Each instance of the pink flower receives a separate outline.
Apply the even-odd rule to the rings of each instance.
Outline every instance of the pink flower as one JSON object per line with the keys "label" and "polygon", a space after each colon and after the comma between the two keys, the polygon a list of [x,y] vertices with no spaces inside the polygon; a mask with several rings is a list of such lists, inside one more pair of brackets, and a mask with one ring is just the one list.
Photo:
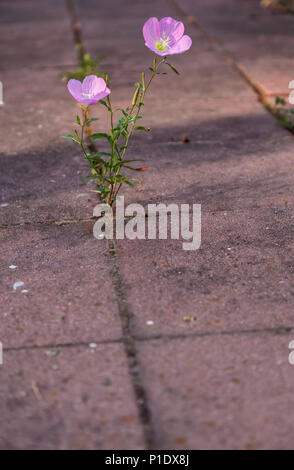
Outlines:
{"label": "pink flower", "polygon": [[184,26],[182,22],[177,21],[170,17],[163,18],[159,21],[154,17],[150,17],[145,23],[143,27],[143,34],[146,46],[158,55],[163,56],[174,54],[182,53],[188,50],[192,46],[192,41],[190,37],[184,34]]}
{"label": "pink flower", "polygon": [[91,105],[95,104],[106,96],[110,94],[111,90],[107,88],[105,80],[103,78],[99,78],[95,75],[89,75],[84,79],[82,83],[79,81],[74,79],[70,79],[67,85],[67,87],[72,96],[80,103],[86,105]]}

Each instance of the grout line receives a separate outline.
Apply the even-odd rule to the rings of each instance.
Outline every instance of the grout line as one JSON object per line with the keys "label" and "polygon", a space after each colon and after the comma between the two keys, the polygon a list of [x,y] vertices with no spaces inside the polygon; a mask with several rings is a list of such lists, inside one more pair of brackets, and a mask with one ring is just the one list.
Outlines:
{"label": "grout line", "polygon": [[78,54],[78,55],[79,64],[82,64],[84,55],[85,54],[84,47],[82,39],[82,33],[81,26],[78,20],[78,16],[76,7],[75,0],[65,0],[66,6],[66,7],[71,24],[71,28],[73,36],[73,41]]}
{"label": "grout line", "polygon": [[[135,342],[145,342],[161,340],[163,341],[170,340],[181,340],[205,337],[231,336],[246,335],[251,334],[258,335],[264,334],[281,335],[290,333],[294,330],[294,326],[282,326],[246,329],[225,330],[219,331],[208,331],[191,333],[169,334],[162,333],[145,336],[139,336],[133,335],[132,338]],[[90,343],[95,343],[97,346],[102,345],[124,343],[125,339],[123,338],[119,338],[106,340],[90,340],[86,342],[66,343],[54,343],[42,345],[32,345],[2,348],[4,352],[10,352],[28,350],[42,350],[56,348],[65,348],[86,347],[88,348]]]}
{"label": "grout line", "polygon": [[92,222],[97,219],[94,217],[90,217],[92,218],[71,219],[66,219],[58,221],[54,220],[37,221],[25,222],[19,222],[8,224],[0,224],[0,229],[3,229],[17,227],[31,226],[46,225],[53,225],[58,226],[88,222]]}
{"label": "grout line", "polygon": [[[110,274],[116,295],[119,311],[123,335],[122,341],[124,345],[129,372],[133,388],[140,421],[143,429],[143,433],[147,449],[153,449],[155,444],[154,433],[151,424],[151,417],[147,402],[146,393],[141,381],[139,372],[140,370],[136,352],[135,341],[130,330],[130,321],[132,314],[127,306],[124,289],[117,264],[116,257],[115,243],[110,239],[108,242],[108,252],[111,264],[111,272]],[[66,0],[68,11],[71,18],[72,29],[74,36],[74,41],[78,47],[79,57],[80,64],[82,62],[84,51],[82,40],[81,28],[78,21],[78,17],[75,6],[74,0]],[[87,144],[90,151],[97,151],[96,147],[90,140],[89,135]]]}
{"label": "grout line", "polygon": [[123,335],[123,342],[128,363],[129,371],[131,378],[137,405],[139,417],[143,428],[143,431],[146,444],[146,450],[151,450],[156,448],[156,444],[155,433],[152,425],[151,412],[149,408],[145,389],[140,376],[140,365],[137,357],[136,342],[131,330],[131,321],[134,316],[127,303],[124,286],[119,271],[116,253],[116,246],[114,240],[108,240],[108,249],[111,266],[111,276],[117,300],[121,322]]}
{"label": "grout line", "polygon": [[27,350],[42,350],[56,348],[70,348],[83,346],[89,348],[89,344],[94,343],[98,345],[114,344],[121,343],[122,339],[120,338],[116,338],[118,339],[101,340],[97,341],[93,341],[72,343],[59,343],[55,344],[35,345],[31,345],[15,347],[6,347],[8,348],[3,347],[3,352],[9,352]]}
{"label": "grout line", "polygon": [[136,341],[143,342],[155,340],[173,340],[195,338],[218,336],[233,336],[238,335],[257,334],[261,334],[266,333],[276,335],[285,334],[289,333],[294,330],[294,326],[279,326],[271,328],[272,327],[245,329],[228,330],[218,331],[208,331],[191,333],[169,334],[163,334],[143,336],[136,336],[135,339]]}
{"label": "grout line", "polygon": [[[65,0],[66,7],[71,24],[71,28],[73,36],[73,40],[78,57],[78,63],[80,67],[83,67],[85,54],[85,50],[84,43],[82,37],[82,29],[81,25],[79,21],[76,0]],[[91,124],[86,126],[86,141],[88,149],[91,153],[97,152],[98,150],[97,145],[91,140],[92,128]],[[87,116],[88,120],[91,116],[90,110],[88,110]]]}
{"label": "grout line", "polygon": [[[58,221],[54,220],[43,221],[39,221],[23,222],[7,224],[0,224],[0,230],[11,229],[17,227],[22,227],[47,226],[62,226],[74,224],[85,223],[93,222],[97,220],[97,217],[90,217],[92,218],[71,219],[67,219]],[[248,211],[251,207],[243,207],[245,208],[227,209],[213,209],[209,210],[204,208],[202,210],[202,214],[213,214],[211,215],[226,213],[232,213],[237,211],[242,213]],[[284,205],[281,205],[281,207],[267,207],[267,209],[272,210],[281,209],[285,210],[286,209]],[[123,221],[128,221],[134,218],[134,216],[125,216]],[[143,206],[144,207],[148,206],[148,204],[157,204],[157,201],[152,201],[154,202],[144,203]],[[191,208],[188,213],[192,214]],[[157,212],[156,216],[158,219],[159,215]],[[148,217],[148,214],[145,214],[145,217]]]}

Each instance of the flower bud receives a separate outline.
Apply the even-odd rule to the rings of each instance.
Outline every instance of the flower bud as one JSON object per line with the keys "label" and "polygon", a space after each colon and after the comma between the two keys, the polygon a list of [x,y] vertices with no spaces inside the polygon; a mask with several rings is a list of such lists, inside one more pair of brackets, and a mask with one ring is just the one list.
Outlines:
{"label": "flower bud", "polygon": [[137,101],[140,90],[140,85],[138,85],[133,97],[132,104],[132,106],[135,106]]}

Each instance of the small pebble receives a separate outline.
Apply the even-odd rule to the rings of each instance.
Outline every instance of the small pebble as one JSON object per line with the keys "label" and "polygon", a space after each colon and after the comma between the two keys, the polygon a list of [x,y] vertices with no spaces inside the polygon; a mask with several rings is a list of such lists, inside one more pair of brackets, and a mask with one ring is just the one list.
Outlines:
{"label": "small pebble", "polygon": [[18,267],[15,265],[11,265],[10,264],[9,269],[15,269]]}
{"label": "small pebble", "polygon": [[28,293],[30,291],[23,289],[25,290],[20,291],[23,293]]}
{"label": "small pebble", "polygon": [[147,321],[146,324],[149,325],[154,325],[154,322],[152,321]]}
{"label": "small pebble", "polygon": [[15,290],[19,287],[23,286],[24,284],[24,282],[20,281],[16,282],[15,282],[13,286],[13,290]]}
{"label": "small pebble", "polygon": [[90,342],[89,347],[93,349],[97,347],[97,344],[95,343],[91,343]]}
{"label": "small pebble", "polygon": [[6,207],[10,204],[8,203],[3,203],[2,202],[1,207]]}
{"label": "small pebble", "polygon": [[186,316],[184,316],[183,319],[184,322],[191,322],[191,323],[195,321],[196,319],[196,317],[190,316],[192,317]]}

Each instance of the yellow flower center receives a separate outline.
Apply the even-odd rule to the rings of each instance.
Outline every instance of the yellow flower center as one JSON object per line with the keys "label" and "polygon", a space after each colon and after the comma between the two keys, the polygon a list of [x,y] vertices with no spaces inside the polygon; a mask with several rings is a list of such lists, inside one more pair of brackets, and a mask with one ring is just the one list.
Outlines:
{"label": "yellow flower center", "polygon": [[169,47],[169,45],[168,44],[170,40],[169,35],[167,38],[165,33],[163,33],[163,37],[158,40],[155,44],[156,49],[162,52],[162,51],[166,51]]}

